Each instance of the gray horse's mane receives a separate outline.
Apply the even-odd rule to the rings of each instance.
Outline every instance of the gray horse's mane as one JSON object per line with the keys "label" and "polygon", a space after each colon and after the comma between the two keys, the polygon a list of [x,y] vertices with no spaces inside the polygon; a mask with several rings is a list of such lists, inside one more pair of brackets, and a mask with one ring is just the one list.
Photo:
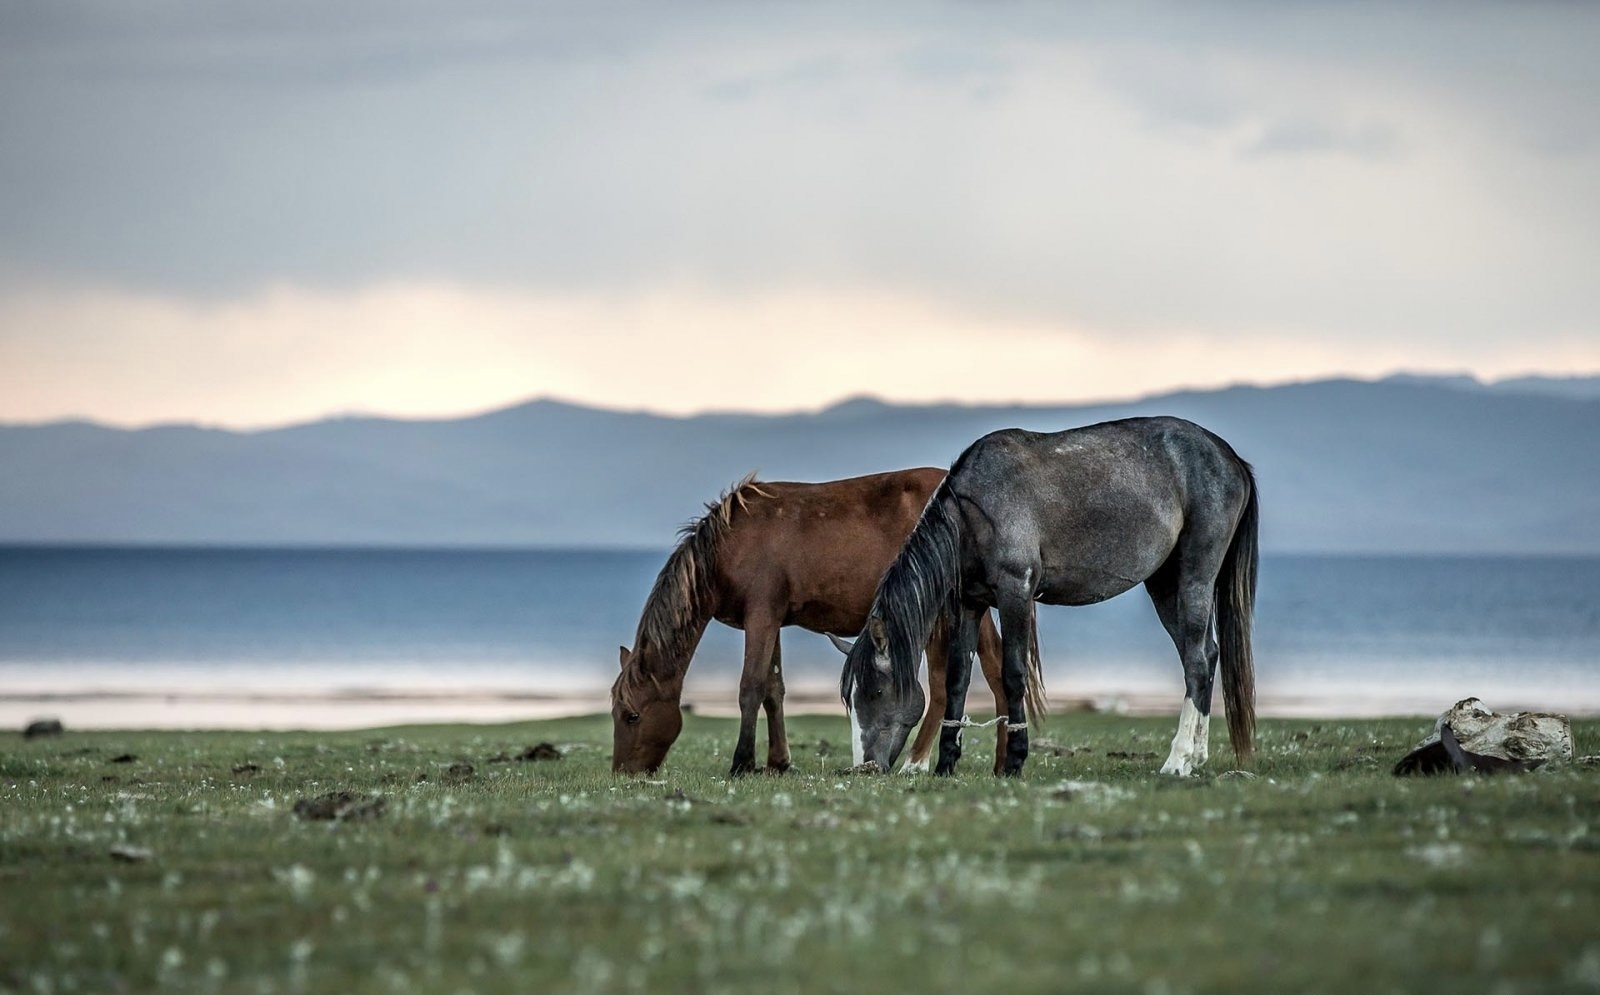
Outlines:
{"label": "gray horse's mane", "polygon": [[[714,608],[713,582],[718,553],[731,528],[736,511],[745,511],[751,498],[771,496],[756,479],[754,471],[705,506],[707,513],[685,524],[679,531],[679,541],[656,578],[641,614],[634,642],[635,660],[651,658],[677,660],[686,657]],[[643,652],[647,647],[655,652],[648,654]]]}
{"label": "gray horse's mane", "polygon": [[921,653],[938,618],[948,612],[951,620],[955,619],[954,603],[959,579],[960,517],[947,477],[932,494],[917,524],[898,555],[881,578],[869,612],[868,630],[861,635],[848,655],[841,677],[841,694],[848,707],[856,684],[869,676],[869,670],[874,667],[875,644],[874,623],[880,626],[891,663],[890,681],[897,696],[908,695],[916,684]]}

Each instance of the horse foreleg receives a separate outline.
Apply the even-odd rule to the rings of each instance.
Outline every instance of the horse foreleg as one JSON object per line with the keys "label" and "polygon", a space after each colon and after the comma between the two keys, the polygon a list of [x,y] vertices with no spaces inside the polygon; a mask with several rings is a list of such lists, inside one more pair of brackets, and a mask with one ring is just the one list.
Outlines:
{"label": "horse foreleg", "polygon": [[740,726],[730,772],[734,777],[755,771],[755,741],[758,716],[768,695],[772,658],[777,641],[778,625],[767,620],[746,617],[743,669],[739,687]]}
{"label": "horse foreleg", "polygon": [[1026,721],[1025,697],[1027,677],[1034,638],[1035,612],[1031,588],[1005,592],[1002,596],[999,611],[1002,629],[1002,682],[1005,695],[1008,732],[1007,746],[1002,773],[1008,776],[1020,776],[1028,751],[1028,737]]}
{"label": "horse foreleg", "polygon": [[791,764],[783,711],[783,702],[785,691],[781,659],[781,637],[774,636],[767,691],[763,703],[768,725],[768,742],[767,769],[769,773],[782,773],[788,770]]}
{"label": "horse foreleg", "polygon": [[[988,611],[984,610],[978,620],[978,655],[983,674],[994,698],[996,715],[1007,714],[1007,702],[1002,675],[1003,664],[1001,638]],[[997,727],[994,763],[994,774],[1002,774],[1008,742],[1007,723],[998,723]]]}
{"label": "horse foreleg", "polygon": [[948,635],[946,657],[944,717],[947,721],[941,728],[939,757],[935,773],[942,775],[953,774],[962,751],[961,728],[953,724],[962,720],[971,674],[971,660],[961,629],[977,624],[973,613],[964,613],[959,626],[952,628]]}
{"label": "horse foreleg", "polygon": [[946,689],[947,641],[946,626],[941,621],[935,627],[926,647],[928,670],[928,698],[926,708],[908,758],[902,765],[901,773],[925,773],[929,768],[929,758],[945,711]]}

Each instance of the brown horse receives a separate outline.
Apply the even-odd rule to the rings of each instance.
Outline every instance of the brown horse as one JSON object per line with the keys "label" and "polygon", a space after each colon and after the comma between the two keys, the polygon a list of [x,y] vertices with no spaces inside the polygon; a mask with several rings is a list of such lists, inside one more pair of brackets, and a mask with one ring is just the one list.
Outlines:
{"label": "brown horse", "polygon": [[[762,482],[746,477],[682,530],[680,540],[657,577],[640,617],[633,649],[620,649],[621,672],[611,692],[614,727],[613,771],[631,773],[652,772],[660,766],[681,731],[681,696],[686,670],[711,618],[745,632],[743,669],[739,685],[740,729],[730,771],[736,775],[754,771],[757,712],[764,708],[768,719],[767,770],[780,773],[791,765],[782,708],[784,692],[778,629],[791,624],[826,635],[860,633],[881,574],[895,558],[945,471],[919,468],[822,483]],[[948,641],[941,629],[927,643],[931,693],[925,718],[906,769],[925,768],[945,707],[945,657]],[[987,614],[981,620],[978,651],[1000,715],[1006,707],[1000,681],[1000,639]],[[1001,723],[996,752],[997,766],[1005,756],[1006,734]]]}

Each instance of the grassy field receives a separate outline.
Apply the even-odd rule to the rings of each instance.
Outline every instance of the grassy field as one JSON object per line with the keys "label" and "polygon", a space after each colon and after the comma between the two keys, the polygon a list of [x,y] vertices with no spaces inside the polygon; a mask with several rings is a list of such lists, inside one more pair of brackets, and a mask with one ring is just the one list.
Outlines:
{"label": "grassy field", "polygon": [[[601,717],[491,727],[439,726],[342,733],[72,733],[54,739],[0,741],[0,991],[450,992],[1191,992],[1484,993],[1600,990],[1600,769],[1575,765],[1522,777],[1396,780],[1388,769],[1428,728],[1425,720],[1264,722],[1254,779],[1218,776],[1232,760],[1220,730],[1213,731],[1212,772],[1185,782],[1156,776],[1173,723],[1104,715],[1055,716],[1020,781],[989,777],[989,740],[972,735],[959,778],[849,776],[843,719],[805,716],[790,721],[796,768],[784,777],[725,778],[732,722],[694,717],[659,778],[618,780],[609,773],[609,719]],[[295,802],[347,791],[346,819],[308,819]],[[515,755],[542,740],[558,745],[565,759],[520,762]],[[1579,753],[1600,752],[1600,722],[1577,725]]]}

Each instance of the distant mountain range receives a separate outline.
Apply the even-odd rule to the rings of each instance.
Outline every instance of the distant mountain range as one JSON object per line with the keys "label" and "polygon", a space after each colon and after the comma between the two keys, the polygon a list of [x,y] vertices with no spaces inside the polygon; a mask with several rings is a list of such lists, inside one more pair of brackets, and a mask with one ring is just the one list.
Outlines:
{"label": "distant mountain range", "polygon": [[822,480],[915,465],[947,466],[969,442],[1000,426],[1052,430],[1138,414],[1173,414],[1193,419],[1228,439],[1256,467],[1261,489],[1264,546],[1270,551],[1370,553],[1600,553],[1600,378],[1528,378],[1485,385],[1469,378],[1404,376],[1376,382],[1344,380],[1173,393],[1122,403],[1060,406],[896,405],[859,397],[809,415],[710,414],[685,418],[595,409],[544,400],[457,420],[333,419],[271,430],[240,432],[177,425],[127,431],[84,422],[0,426],[0,542],[394,545],[523,545],[667,547],[676,528],[732,482],[754,469],[768,479]]}

